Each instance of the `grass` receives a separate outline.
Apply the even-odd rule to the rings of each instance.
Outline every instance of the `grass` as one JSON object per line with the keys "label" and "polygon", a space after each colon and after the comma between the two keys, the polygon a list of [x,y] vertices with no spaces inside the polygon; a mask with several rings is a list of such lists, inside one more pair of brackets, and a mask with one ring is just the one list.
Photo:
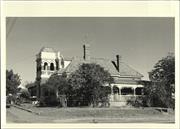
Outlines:
{"label": "grass", "polygon": [[[145,109],[139,108],[87,108],[66,108],[46,107],[42,107],[36,108],[38,107],[33,107],[30,105],[25,105],[25,107],[30,109],[36,112],[40,113],[40,115],[37,115],[23,111],[19,111],[20,109],[8,109],[9,111],[9,118],[13,117],[13,120],[17,115],[17,119],[22,117],[20,116],[26,116],[21,118],[25,118],[23,120],[23,121],[30,122],[44,122],[63,123],[82,123],[80,122],[87,123],[102,123],[106,122],[111,123],[117,122],[118,123],[130,122],[131,123],[138,122],[142,123],[146,122],[151,123],[162,123],[160,122],[167,123],[173,123],[175,119],[174,112],[166,113],[160,112],[156,110],[153,108],[143,108]],[[20,120],[15,120],[18,121],[22,121]],[[14,110],[14,111],[12,111],[10,110]],[[19,110],[17,111],[15,111],[15,110]]]}

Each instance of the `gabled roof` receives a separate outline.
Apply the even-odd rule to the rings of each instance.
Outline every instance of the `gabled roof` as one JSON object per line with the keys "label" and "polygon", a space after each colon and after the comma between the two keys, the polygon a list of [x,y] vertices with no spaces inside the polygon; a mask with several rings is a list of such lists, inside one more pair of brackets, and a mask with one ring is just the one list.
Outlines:
{"label": "gabled roof", "polygon": [[90,60],[91,61],[86,61],[82,58],[78,57],[74,57],[73,59],[72,57],[71,63],[65,68],[58,71],[58,73],[62,74],[63,72],[70,73],[71,73],[78,69],[79,66],[84,63],[95,63],[100,65],[101,66],[111,74],[111,76],[128,77],[135,77],[140,78],[144,76],[123,62],[120,62],[120,71],[118,72],[115,67],[112,63],[110,59],[100,58],[95,58],[91,57]]}

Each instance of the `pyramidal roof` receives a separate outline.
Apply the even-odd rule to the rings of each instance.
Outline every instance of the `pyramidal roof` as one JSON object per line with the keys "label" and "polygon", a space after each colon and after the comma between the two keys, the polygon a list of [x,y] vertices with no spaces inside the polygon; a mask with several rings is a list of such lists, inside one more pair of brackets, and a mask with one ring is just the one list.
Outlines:
{"label": "pyramidal roof", "polygon": [[56,51],[52,48],[48,47],[44,47],[42,48],[41,48],[40,52],[54,52]]}
{"label": "pyramidal roof", "polygon": [[[137,77],[139,78],[144,76],[129,66],[125,63],[124,62],[120,62],[119,67],[120,68],[119,72],[117,71],[115,67],[112,63],[110,59],[100,58],[94,58],[92,57],[88,63],[95,63],[98,64],[104,68],[105,70],[109,71],[109,72],[112,76],[129,77]],[[73,59],[72,57],[71,63],[65,68],[58,71],[59,74],[60,72],[60,74],[64,72],[69,73],[71,73],[78,69],[81,64],[86,63],[87,63],[83,58],[78,57],[74,57]]]}

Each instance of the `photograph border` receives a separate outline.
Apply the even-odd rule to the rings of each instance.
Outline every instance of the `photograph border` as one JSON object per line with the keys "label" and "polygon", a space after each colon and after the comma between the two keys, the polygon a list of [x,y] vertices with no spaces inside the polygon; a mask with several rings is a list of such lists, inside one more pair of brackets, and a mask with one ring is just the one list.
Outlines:
{"label": "photograph border", "polygon": [[[2,1],[1,4],[1,127],[4,128],[64,128],[139,128],[165,128],[163,129],[179,128],[179,118],[180,114],[179,109],[179,65],[179,1],[156,1],[158,2],[152,1]],[[14,124],[6,123],[6,99],[5,86],[6,78],[5,80],[6,60],[6,17],[174,17],[175,19],[175,69],[176,67],[175,74],[175,101],[176,99],[175,108],[175,123],[167,123],[163,124],[157,123],[121,123],[107,124],[109,123],[101,124],[102,123],[94,124],[65,124],[61,123],[57,124],[58,123],[52,124],[53,123],[31,124],[20,123]]]}

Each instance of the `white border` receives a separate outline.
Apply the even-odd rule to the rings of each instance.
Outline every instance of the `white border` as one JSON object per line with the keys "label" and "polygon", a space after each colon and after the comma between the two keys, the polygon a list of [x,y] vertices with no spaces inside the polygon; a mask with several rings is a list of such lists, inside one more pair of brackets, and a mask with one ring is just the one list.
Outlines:
{"label": "white border", "polygon": [[[70,2],[64,1],[24,1],[2,1],[1,4],[1,63],[1,110],[2,116],[1,123],[3,128],[63,128],[157,128],[165,128],[163,129],[179,128],[179,95],[179,1],[119,1],[85,1],[87,2],[79,1],[68,1]],[[77,17],[175,17],[175,49],[176,63],[175,61],[176,67],[176,81],[175,83],[176,87],[175,94],[176,99],[175,118],[175,124],[150,124],[130,123],[124,124],[126,123],[116,124],[49,124],[51,123],[43,124],[12,124],[6,123],[6,114],[5,99],[6,101],[5,92],[5,86],[6,54],[6,43],[5,18],[8,17],[72,17]]]}

